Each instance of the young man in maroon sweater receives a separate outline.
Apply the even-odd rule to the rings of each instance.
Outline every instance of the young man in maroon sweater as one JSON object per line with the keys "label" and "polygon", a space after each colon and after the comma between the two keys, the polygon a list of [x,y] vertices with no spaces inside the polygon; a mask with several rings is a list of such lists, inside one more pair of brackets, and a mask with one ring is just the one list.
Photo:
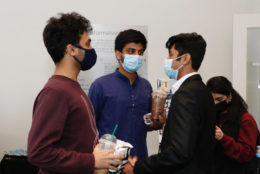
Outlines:
{"label": "young man in maroon sweater", "polygon": [[82,174],[92,174],[95,168],[117,169],[111,165],[116,165],[120,163],[113,160],[121,157],[113,155],[113,150],[108,150],[100,151],[98,147],[98,137],[92,104],[87,96],[81,88],[77,80],[80,70],[87,70],[94,66],[97,57],[95,51],[91,45],[91,40],[88,34],[92,29],[90,22],[82,16],[76,13],[71,13],[67,14],[60,14],[60,16],[50,18],[43,32],[44,43],[55,64],[56,68],[54,75],[48,81],[35,100],[33,111],[33,118],[28,140],[28,161],[40,168],[39,173],[42,174],[73,173]]}

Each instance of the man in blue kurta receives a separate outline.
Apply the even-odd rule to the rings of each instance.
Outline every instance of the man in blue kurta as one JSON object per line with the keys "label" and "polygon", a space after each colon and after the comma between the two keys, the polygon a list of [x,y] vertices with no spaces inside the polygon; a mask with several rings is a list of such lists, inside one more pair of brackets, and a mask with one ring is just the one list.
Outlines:
{"label": "man in blue kurta", "polygon": [[147,129],[151,130],[154,128],[148,127],[144,124],[143,115],[147,113],[151,112],[151,107],[152,97],[151,99],[152,88],[149,82],[145,79],[139,76],[136,72],[143,64],[143,56],[147,43],[145,36],[139,31],[129,29],[119,33],[115,41],[115,56],[119,63],[119,67],[115,72],[101,77],[95,80],[95,81],[91,86],[89,92],[89,97],[92,102],[94,107],[97,126],[100,138],[103,134],[112,133],[116,123],[118,126],[115,136],[119,139],[131,143],[134,147],[131,151],[131,156],[137,156],[140,160],[148,156],[146,141]]}

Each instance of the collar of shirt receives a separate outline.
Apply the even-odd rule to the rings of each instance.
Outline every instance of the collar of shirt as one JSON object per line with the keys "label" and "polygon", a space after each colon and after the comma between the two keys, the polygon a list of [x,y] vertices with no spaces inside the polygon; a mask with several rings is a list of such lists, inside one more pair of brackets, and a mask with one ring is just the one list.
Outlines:
{"label": "collar of shirt", "polygon": [[[118,67],[115,72],[115,73],[117,76],[118,77],[125,80],[129,81],[129,79],[124,75],[120,72],[119,71]],[[135,84],[139,79],[139,76],[137,72],[135,72],[136,74],[136,78],[133,84],[131,85]]]}
{"label": "collar of shirt", "polygon": [[190,73],[182,77],[182,78],[178,80],[172,85],[172,89],[173,93],[175,93],[186,79],[194,75],[199,74],[198,72],[193,72],[191,73]]}

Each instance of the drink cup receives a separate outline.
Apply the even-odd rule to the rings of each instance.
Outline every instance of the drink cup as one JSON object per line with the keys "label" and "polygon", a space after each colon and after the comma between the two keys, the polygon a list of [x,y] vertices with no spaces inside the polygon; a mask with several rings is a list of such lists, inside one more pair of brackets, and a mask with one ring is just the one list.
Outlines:
{"label": "drink cup", "polygon": [[164,111],[165,101],[166,101],[167,95],[164,91],[161,90],[157,90],[152,93],[152,113],[151,118],[155,120],[157,120],[159,115],[162,115]]}
{"label": "drink cup", "polygon": [[101,150],[110,149],[115,149],[117,141],[116,137],[111,135],[112,134],[104,134],[99,140],[99,147]]}
{"label": "drink cup", "polygon": [[[104,134],[99,140],[99,148],[100,150],[115,149],[117,140],[115,136],[113,136],[110,134]],[[94,172],[94,174],[106,174],[108,173],[108,169],[95,169]]]}
{"label": "drink cup", "polygon": [[119,155],[125,157],[122,160],[122,164],[115,167],[119,168],[118,169],[118,171],[113,170],[109,169],[109,174],[120,174],[124,166],[127,162],[128,158],[130,154],[130,150],[134,147],[131,144],[120,140],[117,140],[117,144],[115,148],[115,155]]}

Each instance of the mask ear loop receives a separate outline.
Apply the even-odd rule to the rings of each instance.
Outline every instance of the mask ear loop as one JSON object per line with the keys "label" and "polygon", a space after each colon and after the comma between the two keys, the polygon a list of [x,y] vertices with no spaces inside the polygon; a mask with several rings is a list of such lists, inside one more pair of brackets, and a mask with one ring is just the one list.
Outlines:
{"label": "mask ear loop", "polygon": [[[75,56],[73,56],[76,61],[81,65],[83,63]],[[84,51],[86,51],[80,46],[79,46],[72,44],[73,46]]]}
{"label": "mask ear loop", "polygon": [[178,70],[182,68],[184,66],[182,65],[180,66],[175,70]]}
{"label": "mask ear loop", "polygon": [[184,55],[184,54],[172,60],[175,61],[183,57]]}
{"label": "mask ear loop", "polygon": [[[172,60],[175,61],[183,57],[184,55],[184,54]],[[183,65],[180,66],[176,69],[177,71],[183,67]]]}

